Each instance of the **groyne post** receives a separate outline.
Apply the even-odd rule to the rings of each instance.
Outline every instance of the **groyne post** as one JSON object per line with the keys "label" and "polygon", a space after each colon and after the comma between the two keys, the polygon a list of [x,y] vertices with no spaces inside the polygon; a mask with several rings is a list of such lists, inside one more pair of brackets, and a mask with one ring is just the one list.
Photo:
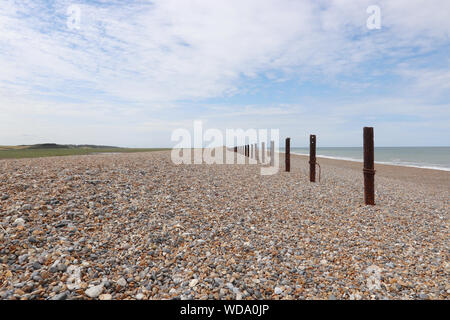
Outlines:
{"label": "groyne post", "polygon": [[286,172],[290,172],[290,138],[286,138],[285,145],[285,168]]}
{"label": "groyne post", "polygon": [[364,179],[364,197],[365,205],[375,205],[375,195],[374,178],[375,174],[374,165],[374,134],[373,127],[364,127],[363,133],[364,149],[364,165],[363,169]]}
{"label": "groyne post", "polygon": [[316,170],[315,171],[316,163],[316,135],[310,135],[310,158],[309,162],[310,166],[310,182],[315,182],[315,178]]}

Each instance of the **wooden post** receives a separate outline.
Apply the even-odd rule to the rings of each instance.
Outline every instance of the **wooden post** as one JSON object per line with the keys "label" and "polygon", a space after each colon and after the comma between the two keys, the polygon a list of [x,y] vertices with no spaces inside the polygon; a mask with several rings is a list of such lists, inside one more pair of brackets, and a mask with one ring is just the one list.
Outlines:
{"label": "wooden post", "polygon": [[265,163],[265,157],[266,153],[265,146],[265,142],[262,142],[261,153],[262,157],[261,161],[264,165]]}
{"label": "wooden post", "polygon": [[285,168],[286,172],[290,172],[290,138],[286,138],[285,147]]}
{"label": "wooden post", "polygon": [[252,143],[250,146],[250,158],[253,158],[254,156],[254,148],[253,150],[254,146]]}
{"label": "wooden post", "polygon": [[275,151],[274,148],[275,150],[275,145],[273,139],[270,143],[270,166],[272,166],[273,168],[274,164]]}
{"label": "wooden post", "polygon": [[363,135],[364,143],[364,165],[363,169],[364,177],[364,197],[365,205],[375,205],[375,197],[374,178],[375,174],[374,165],[374,134],[373,127],[364,127]]}
{"label": "wooden post", "polygon": [[258,145],[259,144],[255,143],[255,158],[257,163],[259,162],[259,158]]}
{"label": "wooden post", "polygon": [[310,182],[315,182],[315,177],[316,157],[316,135],[310,135],[310,162],[309,160],[310,166]]}

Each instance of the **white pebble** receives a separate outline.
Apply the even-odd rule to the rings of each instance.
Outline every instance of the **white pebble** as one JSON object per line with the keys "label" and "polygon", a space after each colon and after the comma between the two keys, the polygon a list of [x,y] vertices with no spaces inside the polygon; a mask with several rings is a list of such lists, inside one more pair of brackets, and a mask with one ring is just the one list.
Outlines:
{"label": "white pebble", "polygon": [[87,289],[85,292],[87,296],[89,296],[91,298],[96,298],[102,293],[103,289],[103,285],[98,285]]}

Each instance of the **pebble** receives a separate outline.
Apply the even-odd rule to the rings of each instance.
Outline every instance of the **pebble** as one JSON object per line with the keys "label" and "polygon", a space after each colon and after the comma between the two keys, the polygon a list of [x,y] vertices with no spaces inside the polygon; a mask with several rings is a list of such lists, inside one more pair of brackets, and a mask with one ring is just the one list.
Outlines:
{"label": "pebble", "polygon": [[41,269],[42,267],[42,265],[38,262],[34,262],[32,265],[33,268],[37,270],[37,269]]}
{"label": "pebble", "polygon": [[[362,202],[362,173],[360,164],[321,159],[322,182],[310,183],[307,172],[309,166],[307,157],[291,155],[291,173],[280,171],[272,176],[261,176],[258,165],[172,165],[169,151],[145,153],[1,160],[7,169],[3,170],[0,194],[9,196],[0,203],[0,257],[1,299],[139,299],[272,299],[274,294],[278,299],[449,299],[448,273],[450,266],[447,258],[448,227],[443,222],[448,216],[450,186],[438,180],[432,185],[425,183],[434,171],[398,167],[395,171],[377,164],[376,207],[364,206]],[[438,172],[443,179],[449,176],[447,172]]]}
{"label": "pebble", "polygon": [[283,291],[281,288],[277,287],[275,287],[274,292],[276,295],[280,295]]}
{"label": "pebble", "polygon": [[61,263],[60,262],[57,266],[57,270],[63,272],[65,272],[67,270],[67,266],[65,264]]}
{"label": "pebble", "polygon": [[112,300],[112,295],[110,294],[101,294],[99,297],[100,300]]}
{"label": "pebble", "polygon": [[138,300],[142,300],[144,297],[145,296],[141,293],[139,293],[136,295],[136,299]]}
{"label": "pebble", "polygon": [[22,226],[22,228],[25,224],[25,220],[22,218],[17,218],[16,220],[15,218],[13,225],[19,227],[17,226]]}
{"label": "pebble", "polygon": [[102,293],[103,289],[103,285],[96,285],[98,286],[93,286],[85,290],[85,294],[89,297],[92,298],[96,298]]}
{"label": "pebble", "polygon": [[124,278],[120,278],[117,282],[118,285],[122,287],[123,287],[127,286],[127,282]]}
{"label": "pebble", "polygon": [[39,241],[34,237],[32,236],[28,238],[28,241],[31,243],[38,243]]}
{"label": "pebble", "polygon": [[50,299],[52,300],[66,300],[68,296],[68,293],[66,292],[61,293],[57,294]]}
{"label": "pebble", "polygon": [[198,284],[198,280],[196,279],[192,279],[189,283],[189,287],[191,287],[191,288],[196,286]]}

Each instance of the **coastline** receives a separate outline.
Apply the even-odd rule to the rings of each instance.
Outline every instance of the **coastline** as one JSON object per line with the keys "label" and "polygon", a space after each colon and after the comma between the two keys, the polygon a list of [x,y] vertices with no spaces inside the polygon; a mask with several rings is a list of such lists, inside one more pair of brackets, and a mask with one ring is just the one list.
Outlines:
{"label": "coastline", "polygon": [[[450,172],[450,168],[433,166],[429,166],[423,165],[425,166],[415,165],[408,165],[403,163],[399,163],[380,161],[375,161],[375,164],[389,165],[394,166],[408,167],[412,168],[427,169],[432,170],[445,171]],[[333,160],[348,161],[352,162],[363,163],[363,160],[350,158],[340,157],[336,157],[320,155],[315,156],[318,158],[330,159]],[[309,157],[309,155],[303,153],[291,152],[291,155],[296,155]],[[284,154],[284,152],[283,152],[279,152],[277,153]]]}
{"label": "coastline", "polygon": [[[375,166],[376,174],[375,178],[380,177],[391,179],[401,180],[407,182],[427,185],[431,187],[446,188],[450,191],[450,171],[399,165],[393,164],[377,163],[376,161]],[[336,159],[320,156],[316,156],[320,165],[331,166],[337,168],[343,168],[355,171],[362,172],[362,162],[349,160]],[[291,163],[294,158],[299,160],[302,165],[308,167],[309,156],[291,153]],[[280,155],[283,160],[280,159],[280,166],[284,167],[284,153],[280,153]],[[294,168],[296,166],[294,160]]]}

